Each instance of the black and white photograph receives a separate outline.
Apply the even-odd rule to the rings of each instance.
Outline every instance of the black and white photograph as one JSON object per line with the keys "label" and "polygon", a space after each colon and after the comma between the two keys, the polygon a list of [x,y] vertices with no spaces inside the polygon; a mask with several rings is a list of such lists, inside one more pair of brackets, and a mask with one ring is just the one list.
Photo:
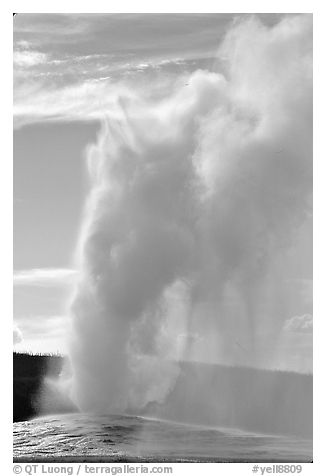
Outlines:
{"label": "black and white photograph", "polygon": [[13,461],[24,475],[32,463],[61,464],[121,464],[121,468],[150,464],[154,472],[172,474],[173,463],[250,463],[247,474],[263,475],[268,463],[286,473],[304,473],[302,464],[313,462],[313,13],[176,13],[14,13],[13,21]]}

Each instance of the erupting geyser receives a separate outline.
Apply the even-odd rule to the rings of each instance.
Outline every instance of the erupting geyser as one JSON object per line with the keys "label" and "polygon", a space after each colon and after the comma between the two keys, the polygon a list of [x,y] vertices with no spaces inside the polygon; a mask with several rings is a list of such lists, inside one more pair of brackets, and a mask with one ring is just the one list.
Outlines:
{"label": "erupting geyser", "polygon": [[[88,149],[88,164],[91,186],[77,252],[77,264],[80,276],[71,307],[74,329],[71,355],[74,394],[80,408],[109,412],[141,409],[150,402],[162,402],[177,381],[179,359],[198,359],[198,348],[206,345],[209,353],[215,352],[216,360],[224,363],[269,366],[273,359],[273,351],[261,352],[256,340],[266,337],[272,350],[287,315],[279,278],[282,274],[282,257],[309,211],[312,185],[312,143],[311,16],[287,17],[271,29],[254,19],[235,24],[226,36],[218,52],[221,73],[199,70],[175,82],[164,99],[153,99],[148,92],[130,92],[128,99],[118,97],[122,112],[114,116],[108,111],[96,144]],[[229,345],[231,337],[239,350]]]}

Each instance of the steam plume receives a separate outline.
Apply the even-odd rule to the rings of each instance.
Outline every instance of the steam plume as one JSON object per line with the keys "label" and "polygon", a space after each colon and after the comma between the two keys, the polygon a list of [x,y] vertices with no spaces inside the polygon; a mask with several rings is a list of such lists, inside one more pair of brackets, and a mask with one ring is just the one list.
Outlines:
{"label": "steam plume", "polygon": [[[311,86],[311,16],[288,17],[272,28],[267,28],[254,18],[234,25],[219,48],[218,55],[224,74],[199,70],[178,82],[164,100],[150,102],[139,90],[138,100],[120,98],[121,116],[104,120],[97,143],[88,149],[88,167],[91,184],[77,255],[80,278],[72,304],[75,333],[71,356],[74,373],[74,391],[79,405],[84,409],[94,408],[105,411],[118,411],[141,408],[151,401],[163,401],[178,377],[178,360],[182,358],[198,358],[198,341],[206,342],[207,352],[216,352],[216,358],[228,363],[267,364],[272,355],[262,355],[257,344],[262,331],[268,334],[269,342],[276,341],[286,316],[280,281],[283,254],[292,241],[310,209],[312,133]],[[238,342],[237,350],[231,346]]]}

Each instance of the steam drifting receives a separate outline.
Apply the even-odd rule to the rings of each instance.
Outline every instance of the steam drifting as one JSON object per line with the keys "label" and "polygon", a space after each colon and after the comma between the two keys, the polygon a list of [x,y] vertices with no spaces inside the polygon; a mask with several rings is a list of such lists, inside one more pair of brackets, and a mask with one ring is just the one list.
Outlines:
{"label": "steam drifting", "polygon": [[71,355],[74,374],[74,395],[80,408],[114,412],[141,408],[151,401],[163,402],[178,377],[178,359],[201,359],[203,347],[218,360],[230,364],[273,365],[273,351],[261,351],[263,339],[267,339],[272,350],[287,318],[281,283],[282,258],[310,210],[312,137],[311,80],[311,16],[287,17],[273,28],[267,28],[254,18],[234,25],[218,50],[219,64],[223,64],[223,73],[199,70],[187,77],[180,77],[164,100],[148,100],[148,93],[119,98],[121,115],[105,119],[96,144],[89,148],[87,160],[91,186],[77,252],[77,266],[81,274],[71,306],[74,328]]}

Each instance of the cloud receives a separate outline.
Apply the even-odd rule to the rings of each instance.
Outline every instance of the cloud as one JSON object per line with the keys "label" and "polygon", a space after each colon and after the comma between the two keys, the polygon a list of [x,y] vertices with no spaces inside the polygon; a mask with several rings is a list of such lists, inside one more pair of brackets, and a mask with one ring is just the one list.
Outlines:
{"label": "cloud", "polygon": [[15,42],[15,47],[19,47],[18,48],[23,50],[27,50],[31,48],[31,43],[25,40],[20,40]]}
{"label": "cloud", "polygon": [[27,351],[38,352],[55,352],[59,351],[65,353],[67,349],[67,345],[70,334],[70,322],[68,317],[63,315],[30,314],[32,315],[22,315],[16,318],[16,320],[19,324],[19,334],[24,336],[24,339],[20,347]]}
{"label": "cloud", "polygon": [[305,333],[312,333],[313,331],[313,316],[310,314],[305,314],[301,316],[295,316],[287,320],[284,325],[284,329],[286,332]]}
{"label": "cloud", "polygon": [[14,272],[13,280],[15,286],[43,286],[41,287],[68,285],[73,283],[77,275],[77,271],[73,269],[65,268],[35,268],[37,269],[22,270],[18,270]]}
{"label": "cloud", "polygon": [[13,344],[15,345],[21,343],[23,339],[23,336],[21,331],[16,324],[14,324],[13,333]]}
{"label": "cloud", "polygon": [[39,336],[59,335],[63,334],[67,327],[68,320],[66,315],[57,315],[35,314],[25,315],[17,317],[16,319],[19,323],[19,327],[24,333],[25,340],[28,338]]}
{"label": "cloud", "polygon": [[19,50],[14,52],[13,57],[14,64],[20,67],[30,67],[45,63],[47,62],[47,55],[44,53],[36,51],[28,50]]}

